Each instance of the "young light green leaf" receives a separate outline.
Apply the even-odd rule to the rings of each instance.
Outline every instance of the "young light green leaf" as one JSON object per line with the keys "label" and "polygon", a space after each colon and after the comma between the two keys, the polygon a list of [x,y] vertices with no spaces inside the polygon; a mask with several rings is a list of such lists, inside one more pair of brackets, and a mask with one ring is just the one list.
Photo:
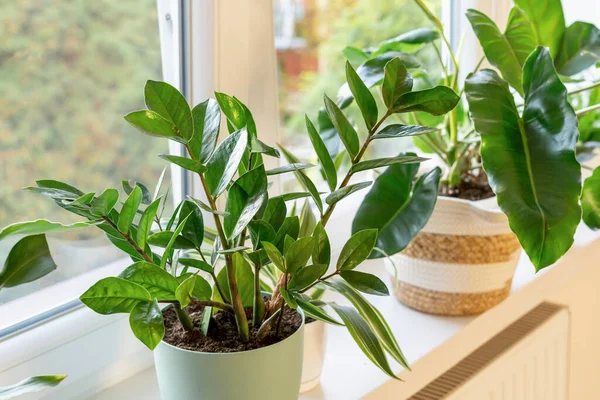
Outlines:
{"label": "young light green leaf", "polygon": [[226,188],[235,174],[242,158],[248,142],[248,134],[245,128],[233,133],[223,140],[214,153],[207,165],[207,170],[205,173],[206,182],[212,197],[216,199]]}
{"label": "young light green leaf", "polygon": [[369,89],[361,79],[350,63],[346,61],[346,79],[351,92],[358,105],[368,130],[370,130],[374,127],[378,120],[378,112],[377,105],[374,98]]}
{"label": "young light green leaf", "polygon": [[4,287],[13,287],[36,280],[55,270],[57,266],[51,256],[47,241],[44,234],[23,237],[11,249],[0,273],[0,289]]}
{"label": "young light green leaf", "polygon": [[367,229],[358,232],[351,236],[344,246],[337,261],[337,271],[348,270],[352,270],[368,258],[375,245],[377,238],[377,229]]}
{"label": "young light green leaf", "polygon": [[363,182],[346,186],[333,192],[328,195],[326,199],[326,203],[331,206],[331,205],[335,204],[355,192],[370,186],[373,183],[369,181],[370,182]]}
{"label": "young light green leaf", "polygon": [[295,241],[285,253],[285,265],[288,273],[293,274],[306,264],[312,255],[314,247],[314,238],[310,237],[303,237]]}
{"label": "young light green leaf", "polygon": [[354,128],[338,106],[328,97],[324,94],[324,101],[327,112],[338,134],[350,156],[353,158],[359,153],[359,141],[358,136]]}
{"label": "young light green leaf", "polygon": [[191,140],[194,134],[194,128],[191,110],[185,98],[176,88],[165,82],[147,80],[144,91],[146,107],[151,110],[157,113],[162,117],[175,125],[177,131],[177,135],[187,141]]}
{"label": "young light green leaf", "polygon": [[192,300],[192,293],[194,289],[196,281],[197,275],[190,275],[178,285],[175,291],[175,296],[178,302],[180,303],[181,307],[187,307]]}
{"label": "young light green leaf", "polygon": [[278,249],[272,243],[266,242],[262,242],[263,247],[267,255],[273,264],[281,271],[285,273],[287,272],[284,261],[283,257]]}
{"label": "young light green leaf", "polygon": [[528,0],[515,0],[515,5],[522,9],[532,22],[535,30],[538,44],[549,48],[551,57],[555,60],[561,49],[561,44],[565,31],[565,18],[560,0],[538,0],[534,1]]}
{"label": "young light green leaf", "polygon": [[110,189],[106,189],[99,197],[94,199],[91,204],[91,213],[92,215],[104,217],[109,215],[111,211],[118,202],[119,194],[117,190],[112,188]]}
{"label": "young light green leaf", "polygon": [[140,302],[135,305],[131,311],[129,319],[131,329],[136,337],[151,350],[154,350],[164,337],[165,329],[162,312],[156,298],[152,302]]}
{"label": "young light green leaf", "polygon": [[340,276],[356,289],[364,293],[379,296],[389,296],[389,291],[384,282],[375,275],[358,271],[349,270],[340,272]]}
{"label": "young light green leaf", "polygon": [[37,219],[39,220],[15,223],[7,226],[0,231],[0,240],[1,240],[8,236],[17,234],[22,235],[35,235],[55,232],[59,232],[87,227],[98,223],[98,221],[93,221],[79,222],[67,225],[61,223],[48,221],[49,220]]}
{"label": "young light green leaf", "polygon": [[138,110],[130,113],[124,116],[124,119],[133,126],[142,132],[148,135],[153,136],[167,138],[183,144],[187,143],[180,135],[179,129],[171,122],[160,115],[156,112],[149,110]]}
{"label": "young light green leaf", "polygon": [[161,197],[154,200],[144,211],[141,218],[139,223],[136,237],[136,241],[140,248],[146,248],[147,239],[151,232],[152,225],[157,214],[162,198]]}
{"label": "young light green leaf", "polygon": [[215,97],[222,111],[225,115],[230,123],[238,130],[243,128],[246,124],[246,114],[243,105],[234,97],[219,92],[215,92]]}
{"label": "young light green leaf", "polygon": [[153,298],[157,298],[163,300],[175,300],[175,291],[179,285],[178,280],[157,265],[143,261],[139,261],[126,268],[118,277],[140,285],[146,289]]}
{"label": "young light green leaf", "polygon": [[331,190],[335,190],[337,183],[337,175],[334,163],[322,139],[309,118],[305,114],[305,120],[306,126],[311,142],[319,160],[323,172],[330,189]]}
{"label": "young light green leaf", "polygon": [[412,90],[413,85],[413,81],[412,77],[402,63],[399,58],[394,58],[387,63],[384,69],[384,77],[381,90],[384,103],[389,109],[393,108],[400,96]]}
{"label": "young light green leaf", "polygon": [[68,376],[64,375],[47,375],[45,376],[38,376],[30,377],[13,385],[5,387],[0,387],[0,400],[6,400],[29,393],[38,392],[47,388],[55,387],[63,381]]}
{"label": "young light green leaf", "polygon": [[88,289],[85,293],[80,296],[80,300],[88,307],[99,314],[106,315],[117,313],[129,313],[138,302],[152,302],[151,296],[147,289],[140,285],[121,278],[113,277],[109,277],[101,280]]}
{"label": "young light green leaf", "polygon": [[138,185],[136,186],[128,197],[124,203],[120,213],[119,214],[118,224],[117,225],[120,232],[127,233],[132,224],[142,200],[142,192]]}
{"label": "young light green leaf", "polygon": [[331,249],[330,244],[327,233],[321,221],[316,226],[313,232],[313,238],[315,239],[315,243],[313,251],[312,258],[313,263],[318,264],[329,266],[330,261],[331,257]]}
{"label": "young light green leaf", "polygon": [[351,167],[351,172],[356,173],[362,171],[378,168],[396,164],[413,164],[415,163],[420,164],[420,163],[428,160],[428,158],[418,157],[416,156],[400,155],[401,156],[376,159],[363,161],[356,164]]}
{"label": "young light green leaf", "polygon": [[158,157],[170,162],[182,168],[198,174],[203,174],[208,168],[200,162],[186,157],[182,157],[173,155],[164,154],[160,154]]}

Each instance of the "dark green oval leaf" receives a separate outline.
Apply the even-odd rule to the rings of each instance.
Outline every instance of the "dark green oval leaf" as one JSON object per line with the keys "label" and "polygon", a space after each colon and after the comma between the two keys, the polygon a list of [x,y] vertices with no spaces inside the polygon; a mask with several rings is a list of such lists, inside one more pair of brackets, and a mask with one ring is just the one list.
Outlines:
{"label": "dark green oval leaf", "polygon": [[413,81],[412,77],[402,63],[399,58],[394,58],[387,63],[384,69],[384,78],[381,90],[384,103],[389,109],[393,108],[400,96],[412,90],[413,85]]}
{"label": "dark green oval leaf", "polygon": [[374,98],[369,89],[361,79],[350,63],[346,62],[346,77],[347,83],[352,94],[358,105],[368,130],[370,130],[374,127],[378,120],[378,112],[377,105]]}
{"label": "dark green oval leaf", "polygon": [[461,98],[451,89],[445,86],[436,86],[436,87],[419,91],[415,91],[406,93],[401,96],[394,105],[391,111],[395,113],[403,113],[417,111],[421,111],[429,113],[433,115],[443,115],[455,108]]}
{"label": "dark green oval leaf", "polygon": [[347,270],[351,270],[360,265],[363,261],[367,259],[374,247],[377,240],[377,229],[366,229],[353,234],[343,247],[337,262],[337,271]]}
{"label": "dark green oval leaf", "polygon": [[349,270],[340,272],[340,276],[356,289],[364,293],[379,296],[389,296],[389,291],[384,282],[375,275],[358,271]]}
{"label": "dark green oval leaf", "polygon": [[337,185],[337,175],[334,163],[321,137],[314,126],[311,120],[305,114],[305,123],[311,142],[319,160],[325,178],[329,186],[330,190],[334,190]]}
{"label": "dark green oval leaf", "polygon": [[327,112],[341,140],[349,154],[353,158],[359,153],[359,141],[358,136],[354,128],[338,106],[328,97],[324,94],[324,101]]}
{"label": "dark green oval leaf", "polygon": [[136,186],[128,197],[124,203],[119,216],[117,225],[119,230],[124,233],[128,233],[130,227],[135,217],[142,200],[142,192],[139,186]]}

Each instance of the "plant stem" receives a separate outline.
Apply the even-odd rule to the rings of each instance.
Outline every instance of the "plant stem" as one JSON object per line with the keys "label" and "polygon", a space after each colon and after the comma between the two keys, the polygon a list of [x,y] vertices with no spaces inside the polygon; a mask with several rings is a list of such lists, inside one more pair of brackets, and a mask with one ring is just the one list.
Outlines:
{"label": "plant stem", "polygon": [[304,293],[313,287],[320,282],[323,282],[332,277],[337,275],[340,272],[336,270],[336,271],[319,279],[300,291],[300,293]]}
{"label": "plant stem", "polygon": [[193,324],[189,316],[185,310],[180,306],[181,305],[177,303],[173,305],[178,318],[183,327],[186,331],[192,331],[194,328]]}
{"label": "plant stem", "polygon": [[122,236],[136,251],[138,253],[143,257],[145,261],[154,264],[154,260],[141,248],[137,244],[130,236],[129,234],[124,233],[120,231],[115,223],[107,217],[103,217],[104,221],[106,222]]}
{"label": "plant stem", "polygon": [[255,265],[254,286],[254,291],[253,314],[253,318],[252,322],[254,327],[260,326],[264,318],[265,314],[265,305],[260,286],[260,271],[261,267],[260,263]]}
{"label": "plant stem", "polygon": [[568,92],[568,95],[572,95],[576,94],[589,90],[593,89],[597,87],[600,87],[600,81],[596,82],[587,86]]}
{"label": "plant stem", "polygon": [[[230,305],[225,303],[209,300],[192,300],[192,303],[195,304],[204,306],[209,307],[213,307],[221,309],[228,312],[233,313],[233,307]],[[173,304],[179,306],[179,302],[172,300],[156,300],[160,303]]]}
{"label": "plant stem", "polygon": [[600,103],[587,107],[575,111],[576,115],[578,118],[584,115],[589,112],[595,111],[596,110],[600,110]]}

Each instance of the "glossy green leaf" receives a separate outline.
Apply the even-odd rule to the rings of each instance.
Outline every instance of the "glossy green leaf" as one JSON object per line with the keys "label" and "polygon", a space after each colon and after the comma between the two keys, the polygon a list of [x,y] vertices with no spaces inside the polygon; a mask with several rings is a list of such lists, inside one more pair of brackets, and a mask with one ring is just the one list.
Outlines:
{"label": "glossy green leaf", "polygon": [[395,375],[390,366],[385,353],[377,337],[371,328],[358,312],[354,309],[348,306],[338,305],[332,302],[331,306],[338,314],[346,326],[350,334],[359,347],[367,357],[372,362],[385,373],[394,379],[398,379]]}
{"label": "glossy green leaf", "polygon": [[224,218],[224,231],[228,238],[232,239],[238,236],[244,229],[261,208],[264,202],[267,201],[267,177],[263,166],[262,165],[239,177],[234,183],[230,189],[227,199],[225,210],[229,215]]}
{"label": "glossy green leaf", "polygon": [[299,218],[296,216],[286,218],[277,233],[274,243],[278,249],[282,250],[284,242],[286,235],[294,239],[298,239],[300,225],[299,224]]}
{"label": "glossy green leaf", "polygon": [[281,197],[274,197],[269,199],[268,200],[267,205],[263,214],[262,219],[270,225],[277,231],[282,225],[286,217],[287,213],[287,208],[284,201]]}
{"label": "glossy green leaf", "polygon": [[533,25],[537,38],[537,44],[544,46],[549,48],[551,57],[555,59],[560,50],[563,36],[565,33],[565,20],[561,3],[561,0],[514,0],[515,5],[523,10]]}
{"label": "glossy green leaf", "polygon": [[175,124],[164,118],[156,112],[149,110],[138,110],[130,113],[124,116],[124,119],[139,130],[148,135],[166,138],[185,144],[186,140],[179,136],[180,132]]}
{"label": "glossy green leaf", "polygon": [[400,137],[415,136],[434,132],[438,130],[437,128],[426,126],[395,124],[386,126],[370,138],[373,139],[395,138]]}
{"label": "glossy green leaf", "polygon": [[498,204],[508,217],[510,227],[533,263],[538,270],[555,262],[573,245],[573,236],[581,217],[579,198],[581,191],[581,168],[574,155],[578,134],[576,117],[567,99],[567,91],[556,73],[549,52],[539,46],[526,61],[523,73],[523,81],[525,106],[521,117],[506,83],[494,71],[484,70],[468,76],[465,87],[470,110],[477,130],[481,135],[481,154],[489,182],[497,197]]}
{"label": "glossy green leaf", "polygon": [[181,206],[179,213],[180,218],[184,218],[185,216],[189,216],[184,226],[181,231],[181,236],[193,243],[196,249],[200,249],[204,238],[204,222],[202,213],[197,203],[189,200],[184,200]]}
{"label": "glossy green leaf", "polygon": [[361,79],[350,63],[346,62],[346,79],[350,90],[360,110],[366,125],[367,129],[371,130],[374,127],[378,120],[378,111],[376,102],[369,89]]}
{"label": "glossy green leaf", "polygon": [[211,265],[206,262],[202,260],[191,258],[184,257],[180,257],[178,260],[179,263],[187,267],[189,267],[201,270],[212,274],[214,269]]}
{"label": "glossy green leaf", "polygon": [[272,243],[266,242],[262,242],[263,247],[268,257],[271,261],[281,272],[286,273],[287,271],[285,266],[284,259],[279,250]]}
{"label": "glossy green leaf", "polygon": [[186,157],[175,156],[175,155],[160,154],[158,157],[170,162],[192,172],[199,174],[204,173],[208,168],[200,162]]}
{"label": "glossy green leaf", "polygon": [[47,375],[45,376],[38,376],[30,377],[13,385],[4,387],[0,387],[0,400],[6,400],[29,393],[39,392],[39,391],[56,386],[62,382],[67,376],[65,375]]}
{"label": "glossy green leaf", "polygon": [[286,271],[291,274],[296,273],[301,267],[305,266],[312,255],[314,247],[314,238],[310,237],[302,237],[293,243],[285,253],[285,261]]}
{"label": "glossy green leaf", "polygon": [[23,237],[13,246],[8,255],[0,272],[0,289],[4,287],[13,287],[36,280],[55,270],[57,266],[51,256],[47,241],[44,234]]}
{"label": "glossy green leaf", "polygon": [[384,77],[381,90],[384,103],[389,109],[393,108],[400,96],[411,91],[413,86],[413,81],[412,77],[402,63],[399,58],[394,58],[387,63],[384,69]]}
{"label": "glossy green leaf", "polygon": [[445,86],[436,86],[436,87],[419,91],[408,92],[399,97],[391,110],[393,113],[403,113],[417,111],[421,111],[435,115],[443,115],[455,108],[461,98],[451,89]]}
{"label": "glossy green leaf", "polygon": [[68,193],[70,193],[78,197],[84,195],[82,191],[75,187],[64,182],[53,180],[48,179],[46,180],[36,180],[36,184],[41,188],[45,188],[59,190]]}
{"label": "glossy green leaf", "polygon": [[[152,196],[149,191],[147,187],[142,183],[129,180],[122,180],[122,185],[123,189],[128,196],[131,194],[135,187],[138,187],[142,193],[142,197],[141,204],[149,205],[152,201]],[[85,204],[90,204],[85,197],[84,197],[77,200],[76,202],[80,204],[84,204],[81,202],[85,202]]]}
{"label": "glossy green leaf", "polygon": [[204,202],[200,200],[189,195],[187,197],[202,209],[212,214],[217,215],[224,216],[228,215],[228,213],[224,211],[214,210],[207,204]]}
{"label": "glossy green leaf", "polygon": [[131,311],[129,319],[131,329],[136,337],[151,350],[154,350],[164,337],[165,329],[163,318],[162,311],[156,299],[151,302],[140,302],[135,305]]}
{"label": "glossy green leaf", "polygon": [[298,305],[294,297],[283,287],[280,287],[280,292],[285,302],[290,308],[295,309],[299,306]]}
{"label": "glossy green leaf", "polygon": [[116,189],[106,189],[99,197],[94,199],[91,204],[91,213],[96,216],[100,216],[103,217],[108,216],[111,211],[118,202],[119,194]]}
{"label": "glossy green leaf", "polygon": [[176,88],[165,82],[148,80],[144,88],[145,102],[147,107],[175,125],[177,131],[177,135],[188,141],[194,136],[194,128],[191,109],[185,98]]}
{"label": "glossy green leaf", "polygon": [[147,239],[151,232],[152,226],[157,215],[158,209],[162,200],[162,197],[154,200],[144,211],[140,219],[137,232],[136,239],[137,244],[142,248],[146,248]]}
{"label": "glossy green leaf", "polygon": [[423,46],[436,40],[440,37],[439,33],[437,30],[430,28],[418,28],[382,42],[374,53],[379,54],[391,51],[398,51],[410,53],[421,49]]}
{"label": "glossy green leaf", "polygon": [[306,163],[292,163],[294,164],[289,164],[274,168],[266,171],[267,176],[271,176],[291,172],[298,171],[314,167],[314,164]]}
{"label": "glossy green leaf", "polygon": [[[375,181],[374,185],[365,197],[354,218],[351,231],[357,232],[367,229],[377,229],[378,234],[376,247],[384,250],[387,254],[392,255],[397,253],[404,249],[425,225],[430,217],[437,199],[439,181],[441,173],[440,169],[436,168],[423,175],[413,184],[419,165],[415,164],[396,164],[387,168]],[[379,258],[385,256],[377,251],[373,251],[369,258]]]}
{"label": "glossy green leaf", "polygon": [[177,277],[177,281],[181,284],[192,276],[196,276],[195,277],[194,285],[191,292],[191,297],[201,300],[209,300],[212,295],[212,290],[211,286],[206,279],[199,275],[190,273],[186,273]]}
{"label": "glossy green leaf", "polygon": [[[162,231],[154,233],[147,238],[147,243],[153,246],[164,248],[168,246],[173,236],[174,232],[172,231]],[[175,238],[172,248],[177,249],[192,249],[196,248],[195,244],[189,240],[180,235]]]}
{"label": "glossy green leaf", "polygon": [[129,313],[138,302],[152,302],[151,296],[147,289],[140,285],[121,278],[113,277],[109,277],[100,280],[80,296],[80,300],[88,307],[99,314],[106,315],[117,313]]}
{"label": "glossy green leaf", "polygon": [[398,164],[418,164],[428,160],[428,158],[416,157],[418,156],[399,155],[401,156],[383,158],[370,160],[362,161],[356,164],[351,167],[351,172],[356,173],[362,171]]}
{"label": "glossy green leaf", "polygon": [[246,116],[244,108],[242,104],[234,97],[227,95],[223,93],[215,92],[215,97],[219,105],[221,110],[234,127],[238,130],[243,128],[246,124]]}
{"label": "glossy green leaf", "polygon": [[581,201],[583,213],[583,220],[588,227],[594,230],[600,229],[600,167],[597,167],[591,176],[586,179],[583,186]]}
{"label": "glossy green leaf", "polygon": [[340,272],[340,276],[354,288],[364,293],[379,296],[389,296],[389,291],[384,282],[375,275],[358,271],[349,270]]}
{"label": "glossy green leaf", "polygon": [[[254,274],[250,265],[245,259],[243,255],[239,253],[235,253],[232,257],[235,276],[243,306],[246,307],[252,307],[254,299]],[[227,276],[226,268],[222,268],[217,277],[219,283],[223,289],[227,298],[223,300],[230,301],[230,293]],[[220,301],[220,297],[218,291],[214,291],[213,297]]]}
{"label": "glossy green leaf", "polygon": [[272,157],[279,158],[280,154],[278,150],[266,144],[255,137],[252,137],[250,141],[250,149],[252,153],[258,153],[267,155]]}
{"label": "glossy green leaf", "polygon": [[209,99],[197,105],[192,109],[192,113],[194,128],[194,137],[189,142],[190,153],[195,160],[198,160],[205,165],[211,157],[217,145],[221,117],[221,113],[217,101],[213,99]]}
{"label": "glossy green leaf", "polygon": [[556,58],[555,65],[559,73],[564,75],[571,76],[579,73],[598,62],[600,58],[600,30],[592,24],[580,21],[576,21],[566,29],[561,51]]}
{"label": "glossy green leaf", "polygon": [[377,240],[377,229],[365,229],[357,232],[353,234],[343,247],[337,262],[337,266],[336,267],[338,271],[347,270],[351,270],[355,268],[368,258],[374,247]]}
{"label": "glossy green leaf", "polygon": [[313,234],[315,241],[312,258],[313,263],[322,265],[329,266],[331,258],[331,248],[329,239],[326,231],[321,221],[315,227]]}
{"label": "glossy green leaf", "polygon": [[90,226],[95,224],[99,221],[93,221],[79,222],[71,224],[64,224],[41,219],[24,222],[20,222],[9,225],[0,231],[0,240],[1,240],[10,235],[35,235],[49,233],[66,231],[74,229],[78,229]]}
{"label": "glossy green leaf", "polygon": [[127,233],[132,224],[142,200],[142,192],[140,188],[136,186],[128,197],[124,203],[120,213],[117,225],[119,230],[122,232]]}
{"label": "glossy green leaf", "polygon": [[308,197],[311,197],[311,194],[307,192],[292,192],[288,193],[285,193],[279,196],[274,197],[274,198],[278,198],[283,200],[284,202],[287,201],[291,201]]}
{"label": "glossy green leaf", "polygon": [[330,190],[334,190],[337,185],[337,173],[332,159],[321,137],[317,131],[309,117],[305,115],[305,122],[308,134],[321,166],[322,171],[329,186]]}
{"label": "glossy green leaf", "polygon": [[[310,178],[305,174],[301,171],[294,171],[295,176],[302,185],[311,195],[317,207],[322,214],[323,210],[323,207],[321,198],[319,192],[314,184]],[[279,145],[281,151],[288,162],[293,163],[298,163],[299,161],[293,154],[283,147],[284,146]]]}
{"label": "glossy green leaf", "polygon": [[324,101],[327,112],[341,140],[349,154],[353,158],[359,153],[359,139],[356,131],[339,107],[328,97],[324,94]]}
{"label": "glossy green leaf", "polygon": [[364,182],[348,185],[329,194],[326,199],[326,203],[331,206],[342,200],[350,195],[355,192],[363,189],[368,187],[373,183],[370,181]]}
{"label": "glossy green leaf", "polygon": [[216,199],[226,188],[235,174],[239,165],[248,142],[248,134],[246,129],[242,129],[226,137],[217,148],[209,162],[206,165],[208,169],[205,173],[206,182],[212,197]]}
{"label": "glossy green leaf", "polygon": [[192,293],[194,289],[196,281],[197,275],[190,275],[183,280],[177,287],[175,291],[175,296],[176,300],[180,303],[181,307],[187,307],[192,300]]}
{"label": "glossy green leaf", "polygon": [[343,326],[343,324],[332,317],[319,307],[309,302],[304,300],[299,297],[295,297],[296,301],[298,305],[304,312],[308,317],[328,323],[339,326]]}
{"label": "glossy green leaf", "polygon": [[315,227],[317,222],[316,218],[308,201],[305,201],[301,211],[299,219],[300,223],[299,237],[311,236]]}
{"label": "glossy green leaf", "polygon": [[506,32],[503,34],[492,20],[480,11],[469,9],[466,14],[469,21],[484,51],[487,60],[501,72],[504,79],[522,95],[523,91],[521,79],[522,67],[527,57],[536,46],[537,40],[531,23],[521,9],[513,7],[510,14]]}
{"label": "glossy green leaf", "polygon": [[313,264],[299,269],[292,277],[289,282],[288,286],[289,290],[301,290],[313,283],[327,272],[328,266],[323,264]]}
{"label": "glossy green leaf", "polygon": [[131,265],[122,272],[119,277],[128,281],[133,282],[142,286],[148,291],[153,298],[157,298],[163,300],[175,300],[175,291],[179,285],[178,280],[157,265],[143,261],[139,261]]}

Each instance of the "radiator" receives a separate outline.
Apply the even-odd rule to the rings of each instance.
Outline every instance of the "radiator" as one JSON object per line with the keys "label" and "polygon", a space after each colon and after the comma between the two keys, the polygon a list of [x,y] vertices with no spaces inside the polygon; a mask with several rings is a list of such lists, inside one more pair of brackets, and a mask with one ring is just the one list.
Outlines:
{"label": "radiator", "polygon": [[412,400],[567,400],[568,367],[569,315],[566,308],[550,303],[543,303],[499,333],[412,396]]}

